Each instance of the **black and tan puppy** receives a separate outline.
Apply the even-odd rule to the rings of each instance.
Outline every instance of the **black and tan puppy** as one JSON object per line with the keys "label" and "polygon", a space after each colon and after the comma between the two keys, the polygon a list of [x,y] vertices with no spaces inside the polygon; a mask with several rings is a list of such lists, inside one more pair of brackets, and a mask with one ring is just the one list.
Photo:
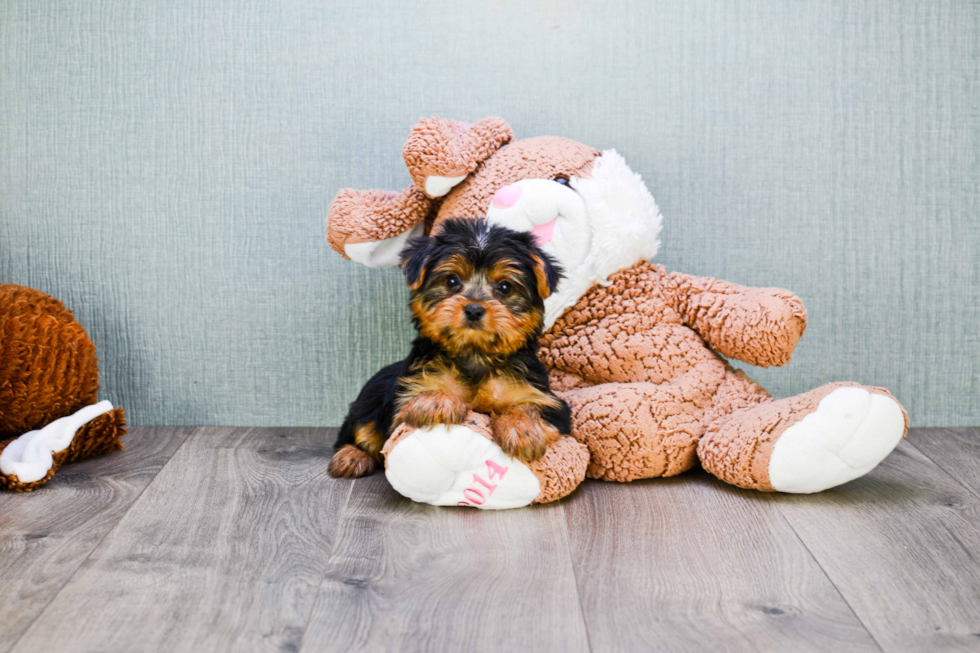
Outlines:
{"label": "black and tan puppy", "polygon": [[488,225],[484,220],[448,220],[436,235],[412,240],[400,256],[411,291],[410,306],[418,336],[407,359],[385,367],[370,379],[351,406],[341,429],[329,470],[333,477],[359,477],[372,473],[381,460],[380,449],[396,427],[403,423],[416,427],[462,423],[470,410],[491,415],[493,436],[505,453],[528,463],[542,456],[552,441],[570,433],[570,408],[550,390],[547,370],[536,355],[544,317],[544,301],[555,289],[562,273],[552,260],[535,246],[531,234]]}

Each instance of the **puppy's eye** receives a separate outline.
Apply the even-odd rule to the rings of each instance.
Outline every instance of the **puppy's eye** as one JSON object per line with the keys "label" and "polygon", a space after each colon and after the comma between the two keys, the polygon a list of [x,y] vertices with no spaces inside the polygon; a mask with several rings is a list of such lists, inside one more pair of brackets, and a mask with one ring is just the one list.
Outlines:
{"label": "puppy's eye", "polygon": [[498,295],[503,297],[509,295],[513,289],[512,285],[506,281],[500,281],[493,287]]}
{"label": "puppy's eye", "polygon": [[567,187],[569,186],[569,181],[570,181],[568,177],[564,175],[559,175],[555,177],[554,182],[558,183]]}
{"label": "puppy's eye", "polygon": [[445,280],[445,285],[448,290],[452,291],[456,291],[461,287],[462,283],[459,277],[453,274],[448,276]]}

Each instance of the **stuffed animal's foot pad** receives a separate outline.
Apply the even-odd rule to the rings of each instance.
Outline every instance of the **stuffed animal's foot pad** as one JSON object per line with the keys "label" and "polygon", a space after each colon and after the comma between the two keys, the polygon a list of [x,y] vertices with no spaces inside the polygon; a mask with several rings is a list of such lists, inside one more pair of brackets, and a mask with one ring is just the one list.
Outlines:
{"label": "stuffed animal's foot pad", "polygon": [[839,387],[821,399],[816,409],[786,429],[776,442],[771,453],[768,470],[770,483],[776,491],[791,493],[812,493],[831,488],[862,476],[875,467],[898,445],[906,430],[905,416],[902,407],[891,396],[870,391],[861,387]]}
{"label": "stuffed animal's foot pad", "polygon": [[528,466],[504,454],[500,447],[484,435],[465,425],[438,425],[430,428],[421,428],[399,439],[391,449],[386,452],[386,477],[397,492],[415,501],[435,505],[461,505],[489,509],[515,508],[530,505],[541,492],[541,485],[536,475]]}

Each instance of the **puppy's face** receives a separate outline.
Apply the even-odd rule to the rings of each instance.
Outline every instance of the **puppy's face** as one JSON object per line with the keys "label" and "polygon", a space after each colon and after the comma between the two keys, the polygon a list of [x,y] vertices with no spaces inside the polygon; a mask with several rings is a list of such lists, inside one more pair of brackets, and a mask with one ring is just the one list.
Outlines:
{"label": "puppy's face", "polygon": [[538,250],[530,235],[495,226],[490,228],[483,220],[460,220],[447,220],[436,236],[412,240],[402,253],[402,260],[412,293],[410,305],[415,323],[420,334],[437,343],[452,355],[472,353],[504,355],[516,352],[530,340],[539,337],[542,325],[544,301],[557,286],[561,274],[549,257]]}

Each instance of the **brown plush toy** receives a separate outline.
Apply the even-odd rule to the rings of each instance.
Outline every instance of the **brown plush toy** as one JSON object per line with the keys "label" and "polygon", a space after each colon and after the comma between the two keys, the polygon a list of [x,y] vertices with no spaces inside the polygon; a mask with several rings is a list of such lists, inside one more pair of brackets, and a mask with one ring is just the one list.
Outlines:
{"label": "brown plush toy", "polygon": [[[342,190],[330,207],[328,241],[343,256],[371,267],[397,265],[399,252],[409,237],[437,229],[446,218],[485,216],[489,222],[533,233],[541,246],[561,264],[567,275],[546,303],[546,324],[540,355],[551,371],[552,386],[573,409],[573,437],[588,448],[587,476],[612,481],[674,476],[700,463],[710,473],[741,488],[811,494],[866,474],[894,449],[908,428],[905,410],[886,390],[852,383],[834,383],[779,401],[725,360],[731,358],[764,367],[785,365],[807,324],[803,303],[788,290],[756,288],[668,271],[649,262],[658,251],[661,214],[643,182],[614,150],[602,151],[559,137],[539,137],[511,142],[511,130],[500,118],[489,118],[473,125],[433,117],[415,125],[403,154],[414,185],[403,192]],[[386,446],[386,473],[398,492],[427,503],[509,507],[558,498],[528,481],[519,498],[497,503],[502,484],[491,491],[488,467],[480,472],[482,451],[467,458],[458,452],[470,429],[458,426],[435,433],[402,429]],[[578,466],[563,463],[556,475],[578,475]],[[508,459],[508,470],[522,464]]]}
{"label": "brown plush toy", "polygon": [[36,290],[12,285],[0,285],[0,486],[17,491],[30,491],[46,483],[62,465],[84,458],[122,449],[120,439],[126,432],[123,408],[115,408],[107,401],[97,402],[98,370],[94,345],[70,312],[59,301]]}

